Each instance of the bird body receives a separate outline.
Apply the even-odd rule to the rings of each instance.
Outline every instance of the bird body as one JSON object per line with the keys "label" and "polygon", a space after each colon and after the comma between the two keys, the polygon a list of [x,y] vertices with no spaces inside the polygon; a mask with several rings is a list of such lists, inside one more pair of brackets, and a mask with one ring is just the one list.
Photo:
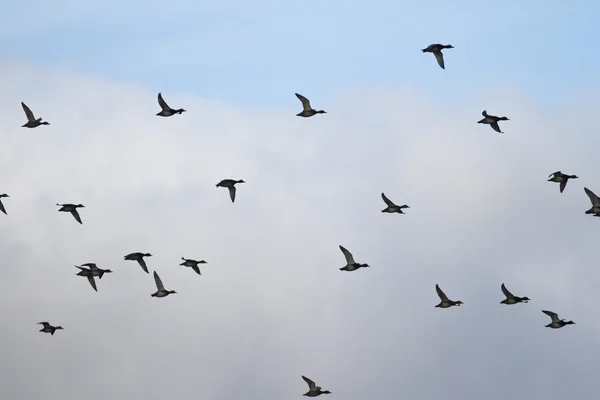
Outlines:
{"label": "bird body", "polygon": [[307,98],[302,95],[295,93],[296,97],[301,101],[303,107],[303,111],[295,115],[302,117],[309,117],[313,116],[317,114],[323,114],[327,112],[323,110],[316,110],[311,107],[310,102]]}
{"label": "bird body", "polygon": [[164,100],[161,93],[159,93],[158,96],[158,102],[161,108],[160,112],[155,115],[163,117],[168,117],[172,116],[176,114],[181,114],[187,110],[183,109],[173,109],[170,107],[168,105]]}
{"label": "bird body", "polygon": [[442,51],[440,50],[454,48],[452,45],[432,44],[421,51],[424,53],[429,52],[433,54],[434,54],[439,66],[443,69],[445,69],[445,65]]}
{"label": "bird body", "polygon": [[245,181],[243,180],[223,179],[217,185],[216,183],[216,187],[224,187],[228,188],[230,196],[232,203],[235,201],[236,195],[236,189],[235,184],[240,183],[245,183]]}
{"label": "bird body", "polygon": [[487,113],[486,109],[481,114],[485,117],[479,121],[478,122],[478,123],[490,125],[496,132],[501,133],[505,133],[501,131],[499,126],[498,121],[506,121],[510,120],[507,117],[503,116],[504,117],[499,117],[487,114]]}

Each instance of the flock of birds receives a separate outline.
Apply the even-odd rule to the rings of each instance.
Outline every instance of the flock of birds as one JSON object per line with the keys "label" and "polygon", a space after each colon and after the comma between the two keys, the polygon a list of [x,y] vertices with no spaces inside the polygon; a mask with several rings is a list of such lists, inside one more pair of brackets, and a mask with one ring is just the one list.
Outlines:
{"label": "flock of birds", "polygon": [[[101,280],[105,273],[111,273],[111,269],[101,269],[94,263],[86,263],[79,266],[74,266],[80,270],[76,275],[86,277],[92,288],[97,292],[96,277]],[[446,69],[442,49],[452,49],[452,45],[431,44],[421,51],[425,53],[433,53],[440,67]],[[353,254],[341,245],[339,247],[345,258],[347,264],[339,269],[343,271],[353,271],[371,266],[355,262]],[[315,110],[308,99],[302,95],[295,93],[296,97],[301,101],[303,109],[297,116],[304,117],[311,117],[317,114],[326,114],[325,110]],[[41,118],[36,118],[30,108],[22,102],[21,104],[28,121],[22,127],[33,128],[51,124]],[[158,103],[162,110],[156,116],[169,117],[186,112],[184,108],[174,109],[170,107],[159,92],[158,97]],[[489,115],[485,109],[482,113],[483,117],[478,123],[490,125],[493,130],[499,133],[503,133],[498,125],[499,121],[508,121],[507,116],[500,117]],[[549,175],[548,181],[559,183],[560,194],[564,191],[569,179],[577,179],[577,175],[569,175],[558,171]],[[510,305],[521,303],[526,303],[531,299],[513,295],[502,282],[501,290],[505,297],[501,304]],[[557,313],[546,310],[541,311],[550,317],[551,321],[546,327],[557,329],[576,323],[559,318]],[[434,307],[447,308],[464,304],[459,300],[450,300],[437,283],[435,288],[441,302]],[[397,205],[384,194],[380,194],[386,206],[381,212],[404,214],[403,209],[409,209],[409,205]],[[600,218],[600,198],[585,186],[584,190],[593,205],[586,213]],[[60,212],[69,212],[79,224],[83,224],[81,217],[77,209],[86,207],[83,204],[58,204]],[[158,274],[154,270],[153,275],[157,291],[150,296],[160,298],[178,293],[173,290],[166,290]],[[231,202],[235,202],[236,194],[236,184],[245,182],[244,180],[224,179],[215,186],[227,188],[230,196]],[[302,376],[303,380],[308,384],[309,390],[303,396],[314,397],[324,394],[331,394],[329,390],[324,390],[309,378]],[[149,253],[135,252],[124,256],[125,260],[136,261],[145,272],[149,274],[148,266],[143,258],[153,256]],[[182,258],[181,266],[192,268],[197,274],[202,275],[198,264],[207,264],[205,260],[198,260]],[[54,334],[56,330],[62,330],[63,326],[54,326],[47,322],[39,322],[43,327],[39,332]],[[10,197],[6,194],[0,194],[0,211],[7,214],[1,199]]]}

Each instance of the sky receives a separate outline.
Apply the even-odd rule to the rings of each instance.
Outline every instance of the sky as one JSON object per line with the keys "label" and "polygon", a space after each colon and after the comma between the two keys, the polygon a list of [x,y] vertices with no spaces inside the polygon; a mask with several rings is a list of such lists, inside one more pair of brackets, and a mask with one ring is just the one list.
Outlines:
{"label": "sky", "polygon": [[[595,393],[600,344],[600,320],[593,305],[597,297],[597,219],[583,213],[591,207],[584,186],[600,194],[596,149],[600,146],[595,119],[599,82],[594,42],[600,31],[595,22],[600,6],[592,2],[510,1],[485,6],[479,2],[372,2],[353,5],[342,1],[289,3],[270,1],[172,2],[60,1],[29,1],[7,4],[0,19],[0,136],[0,190],[8,215],[0,214],[0,249],[3,277],[0,281],[0,341],[5,344],[0,362],[0,399],[233,399],[299,399],[307,390],[302,374],[333,393],[327,399],[423,399],[588,398]],[[88,261],[112,270],[92,289],[74,266]],[[445,51],[446,70],[439,68],[433,56],[419,51],[434,42],[455,46]],[[293,93],[302,93],[327,114],[299,119],[301,105]],[[21,100],[51,125],[26,130]],[[371,268],[345,273],[341,244]],[[504,135],[478,123],[482,110],[511,119],[500,123]],[[168,118],[156,117],[158,91],[171,106],[188,112]],[[577,175],[562,194],[547,176],[557,170]],[[405,215],[383,214],[382,191],[395,203],[411,205]],[[529,304],[502,305],[501,282],[515,295],[531,297]],[[543,308],[577,324],[555,330],[543,327],[550,322]],[[153,253],[147,260],[150,274],[122,256],[137,251]],[[240,179],[235,204],[217,183],[224,178]],[[176,295],[154,299],[153,270]],[[435,283],[462,306],[439,310]],[[56,203],[83,203],[81,226]],[[179,265],[182,257],[206,260],[200,276]],[[39,332],[41,320],[65,327],[53,336]]]}

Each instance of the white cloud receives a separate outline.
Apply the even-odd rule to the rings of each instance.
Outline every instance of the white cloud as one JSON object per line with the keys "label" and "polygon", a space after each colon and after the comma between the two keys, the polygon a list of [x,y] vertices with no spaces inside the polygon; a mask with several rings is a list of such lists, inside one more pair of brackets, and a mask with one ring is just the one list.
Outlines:
{"label": "white cloud", "polygon": [[[3,147],[0,154],[0,191],[11,195],[4,203],[9,214],[0,216],[3,265],[0,294],[3,323],[0,338],[7,346],[0,363],[3,398],[205,398],[224,399],[242,395],[250,399],[299,396],[307,390],[299,375],[308,375],[338,398],[487,398],[492,400],[531,393],[551,399],[592,392],[593,350],[600,328],[591,303],[596,295],[595,235],[599,221],[583,214],[589,205],[582,186],[599,191],[593,142],[585,133],[591,127],[581,98],[568,99],[564,113],[544,111],[516,88],[485,88],[448,106],[419,93],[418,86],[359,88],[324,99],[305,94],[329,113],[304,120],[295,116],[301,106],[292,93],[281,93],[281,110],[243,110],[194,95],[162,92],[169,104],[189,110],[180,116],[159,119],[155,92],[62,70],[44,70],[21,64],[0,66]],[[177,294],[162,300],[149,297],[155,290],[153,278],[122,256],[135,250],[153,253],[147,262]],[[114,271],[99,281],[97,294],[72,266],[91,261]],[[512,119],[503,124],[504,136],[476,123],[483,109]],[[337,270],[345,264],[339,243],[373,268],[347,273]],[[562,194],[545,177],[557,169],[580,175]],[[28,130],[19,126],[25,122],[20,100],[53,125]],[[500,306],[502,281],[515,293],[533,298],[529,305]],[[558,331],[547,330],[544,307],[578,323]],[[439,283],[451,298],[465,301],[461,308],[438,310],[434,284]],[[406,215],[382,215],[381,191],[398,203],[411,205]],[[58,202],[84,203],[82,227],[54,204]],[[214,187],[223,178],[245,179],[232,205],[226,189]],[[182,256],[208,260],[199,277],[189,268],[178,267]],[[53,337],[38,333],[35,324],[43,319],[66,327]],[[556,376],[564,387],[546,384]]]}

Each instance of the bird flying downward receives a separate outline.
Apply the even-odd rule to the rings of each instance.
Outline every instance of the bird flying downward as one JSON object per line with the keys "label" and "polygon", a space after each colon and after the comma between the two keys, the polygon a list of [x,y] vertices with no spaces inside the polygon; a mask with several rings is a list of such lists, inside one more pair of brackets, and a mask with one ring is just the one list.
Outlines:
{"label": "bird flying downward", "polygon": [[560,171],[558,171],[553,173],[548,176],[548,181],[555,182],[559,182],[560,184],[559,189],[561,194],[564,190],[569,179],[578,179],[578,176],[574,175],[570,175],[564,174]]}
{"label": "bird flying downward", "polygon": [[85,206],[81,204],[77,205],[71,204],[58,204],[58,203],[56,205],[62,207],[57,211],[62,212],[70,212],[75,219],[75,220],[81,224],[82,224],[82,221],[79,214],[77,210],[77,208],[84,208]]}
{"label": "bird flying downward", "polygon": [[245,183],[245,181],[243,180],[224,179],[217,184],[216,183],[216,187],[224,187],[228,188],[230,196],[232,203],[235,201],[236,195],[236,189],[235,184],[240,183]]}
{"label": "bird flying downward", "polygon": [[303,107],[303,111],[295,115],[302,117],[309,117],[313,116],[317,114],[323,114],[327,112],[323,110],[316,110],[311,107],[310,102],[307,98],[297,93],[295,93],[296,97],[301,101]]}
{"label": "bird flying downward", "polygon": [[422,53],[428,52],[433,53],[439,65],[442,69],[445,69],[443,54],[441,50],[446,49],[455,48],[451,45],[433,44],[432,44],[427,47],[428,48],[422,49]]}
{"label": "bird flying downward", "polygon": [[190,267],[199,275],[201,275],[198,264],[204,264],[208,263],[204,260],[197,261],[192,259],[187,259],[183,257],[180,258],[185,261],[179,264],[181,266]]}
{"label": "bird flying downward", "polygon": [[[96,292],[98,291],[94,277],[102,278],[105,273],[112,273],[111,269],[106,269],[106,270],[98,268],[95,263],[86,263],[79,266],[75,265],[76,269],[77,268],[81,270],[75,275],[86,277],[88,281],[92,287]],[[89,268],[81,268],[86,266]]]}
{"label": "bird flying downward", "polygon": [[137,261],[138,263],[141,267],[146,273],[149,273],[144,257],[149,257],[153,255],[149,253],[134,252],[136,253],[131,253],[123,257],[126,261],[127,260]]}

